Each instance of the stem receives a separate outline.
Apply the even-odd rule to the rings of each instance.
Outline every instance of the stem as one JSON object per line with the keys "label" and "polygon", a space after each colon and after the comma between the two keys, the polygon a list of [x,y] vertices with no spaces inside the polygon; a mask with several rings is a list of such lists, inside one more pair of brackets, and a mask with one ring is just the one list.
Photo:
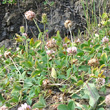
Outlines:
{"label": "stem", "polygon": [[33,19],[35,24],[36,24],[36,25],[38,29],[39,33],[41,33],[41,31],[36,21],[34,20],[36,19]]}
{"label": "stem", "polygon": [[19,73],[21,74],[21,73],[13,60],[9,55],[10,60],[13,62],[13,63]]}
{"label": "stem", "polygon": [[72,45],[73,47],[73,39],[71,29],[69,25],[69,29],[71,38]]}

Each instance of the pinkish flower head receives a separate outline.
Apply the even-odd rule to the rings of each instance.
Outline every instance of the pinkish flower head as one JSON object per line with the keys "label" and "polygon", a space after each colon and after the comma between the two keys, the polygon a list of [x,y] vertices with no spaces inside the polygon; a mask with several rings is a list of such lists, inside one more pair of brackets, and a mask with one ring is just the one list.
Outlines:
{"label": "pinkish flower head", "polygon": [[67,47],[67,52],[69,55],[77,53],[77,48],[75,47],[69,47],[68,49]]}
{"label": "pinkish flower head", "polygon": [[2,54],[0,54],[0,58],[2,58]]}
{"label": "pinkish flower head", "polygon": [[106,43],[110,41],[109,40],[106,36],[102,39],[102,43]]}
{"label": "pinkish flower head", "polygon": [[21,107],[18,108],[18,110],[31,110],[31,109],[30,105],[27,105],[27,103],[21,104]]}
{"label": "pinkish flower head", "polygon": [[1,108],[0,106],[0,110],[8,110],[8,106],[7,108],[4,104]]}
{"label": "pinkish flower head", "polygon": [[30,10],[28,11],[26,11],[25,14],[26,19],[32,21],[35,17],[36,16],[34,12]]}
{"label": "pinkish flower head", "polygon": [[27,33],[22,33],[22,36],[26,36],[27,38]]}
{"label": "pinkish flower head", "polygon": [[67,44],[63,44],[63,47],[66,48],[67,48]]}
{"label": "pinkish flower head", "polygon": [[110,94],[105,97],[105,102],[107,106],[110,106]]}
{"label": "pinkish flower head", "polygon": [[46,51],[47,55],[51,55],[56,52],[52,50],[48,50]]}

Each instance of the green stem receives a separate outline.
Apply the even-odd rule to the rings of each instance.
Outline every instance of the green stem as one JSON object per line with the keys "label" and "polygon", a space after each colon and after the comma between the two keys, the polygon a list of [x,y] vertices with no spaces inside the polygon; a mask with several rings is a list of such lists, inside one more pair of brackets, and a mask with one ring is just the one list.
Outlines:
{"label": "green stem", "polygon": [[35,20],[34,18],[33,20],[36,25],[38,29],[39,33],[41,33],[41,31],[36,21]]}

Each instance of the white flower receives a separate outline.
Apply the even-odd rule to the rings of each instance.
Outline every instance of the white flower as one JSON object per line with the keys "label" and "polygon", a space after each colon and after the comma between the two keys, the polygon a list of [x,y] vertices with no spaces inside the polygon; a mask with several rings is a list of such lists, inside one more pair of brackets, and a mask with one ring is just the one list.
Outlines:
{"label": "white flower", "polygon": [[99,36],[96,32],[95,37],[99,37]]}
{"label": "white flower", "polygon": [[29,10],[30,11],[26,11],[25,14],[26,19],[32,21],[35,17],[35,13],[33,11]]}
{"label": "white flower", "polygon": [[109,42],[109,39],[105,36],[102,40],[103,43],[105,43]]}
{"label": "white flower", "polygon": [[31,108],[28,104],[27,106],[27,103],[21,104],[21,107],[18,108],[18,110],[31,110]]}

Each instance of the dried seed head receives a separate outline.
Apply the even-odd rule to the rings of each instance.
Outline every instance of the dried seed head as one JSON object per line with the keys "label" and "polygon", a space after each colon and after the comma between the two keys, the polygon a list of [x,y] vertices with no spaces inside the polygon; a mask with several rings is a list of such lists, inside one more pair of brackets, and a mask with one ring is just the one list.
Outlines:
{"label": "dried seed head", "polygon": [[97,67],[99,64],[99,62],[97,58],[92,58],[94,59],[90,59],[88,62],[89,67],[90,66]]}
{"label": "dried seed head", "polygon": [[30,10],[28,11],[26,11],[25,14],[26,19],[32,21],[35,17],[36,16],[34,12]]}
{"label": "dried seed head", "polygon": [[105,83],[105,79],[103,78],[97,78],[96,81],[97,82],[97,86],[103,86]]}
{"label": "dried seed head", "polygon": [[68,28],[72,26],[72,21],[70,20],[66,20],[64,23],[65,28]]}
{"label": "dried seed head", "polygon": [[110,94],[105,97],[105,102],[107,106],[110,106]]}
{"label": "dried seed head", "polygon": [[47,23],[47,15],[48,14],[44,13],[42,15],[42,21],[41,22],[45,24]]}
{"label": "dried seed head", "polygon": [[7,57],[11,56],[11,52],[7,51],[6,50],[4,54],[5,58],[9,58]]}

